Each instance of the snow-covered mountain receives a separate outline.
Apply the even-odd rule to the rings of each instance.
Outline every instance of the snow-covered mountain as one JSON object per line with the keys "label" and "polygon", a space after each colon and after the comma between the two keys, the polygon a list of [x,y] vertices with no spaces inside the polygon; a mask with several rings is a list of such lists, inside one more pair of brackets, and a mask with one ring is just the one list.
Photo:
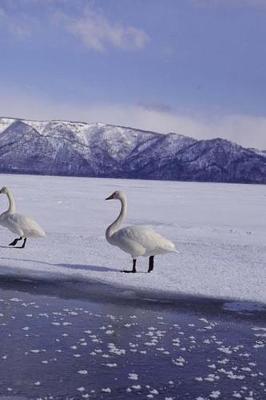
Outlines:
{"label": "snow-covered mountain", "polygon": [[157,179],[259,183],[266,183],[266,153],[255,149],[247,149],[229,141],[221,139],[199,140],[173,133],[165,135],[158,133],[99,123],[88,123],[64,121],[33,121],[9,118],[0,118],[0,172],[63,175]]}

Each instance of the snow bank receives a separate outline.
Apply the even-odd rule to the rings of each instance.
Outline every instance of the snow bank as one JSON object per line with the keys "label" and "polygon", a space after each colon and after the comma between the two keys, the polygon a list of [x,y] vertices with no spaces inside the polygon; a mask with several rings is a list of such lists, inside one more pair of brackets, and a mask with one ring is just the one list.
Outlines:
{"label": "snow bank", "polygon": [[[48,235],[46,239],[28,241],[27,246],[24,250],[5,247],[15,236],[3,228],[0,229],[1,254],[0,259],[0,274],[25,278],[76,279],[86,282],[96,281],[113,285],[123,287],[127,290],[142,289],[151,292],[159,289],[167,293],[209,296],[217,298],[229,298],[266,303],[266,247],[265,243],[266,231],[265,206],[266,198],[266,186],[148,181],[137,181],[104,179],[0,175],[0,185],[7,185],[13,190],[17,203],[18,211],[34,217],[44,228]],[[131,259],[124,253],[107,243],[104,236],[107,225],[111,223],[117,215],[119,206],[118,202],[105,202],[104,198],[116,189],[123,190],[128,194],[129,208],[128,224],[139,224],[152,225],[161,233],[175,242],[180,254],[171,254],[155,258],[155,271],[150,274],[120,274],[122,268],[131,268]],[[139,272],[147,272],[147,259],[139,259],[137,267]],[[0,196],[1,209],[4,210],[7,204],[6,197]]]}

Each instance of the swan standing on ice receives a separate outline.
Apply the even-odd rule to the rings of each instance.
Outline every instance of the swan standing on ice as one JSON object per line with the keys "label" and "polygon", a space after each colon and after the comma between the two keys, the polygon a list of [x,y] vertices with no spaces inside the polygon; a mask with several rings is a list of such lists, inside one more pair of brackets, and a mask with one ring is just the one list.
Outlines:
{"label": "swan standing on ice", "polygon": [[152,271],[154,267],[154,257],[157,255],[172,252],[177,252],[174,244],[170,241],[151,229],[140,225],[130,226],[120,229],[119,228],[126,216],[127,210],[127,202],[126,195],[121,191],[115,191],[113,194],[106,198],[106,200],[116,199],[121,202],[121,210],[118,218],[106,229],[106,239],[110,244],[118,247],[125,252],[130,254],[133,259],[133,268],[129,271],[125,270],[121,272],[136,273],[136,261],[139,256],[149,257],[149,265],[148,272]]}
{"label": "swan standing on ice", "polygon": [[1,225],[7,228],[13,233],[17,234],[19,237],[13,240],[8,246],[15,246],[19,240],[25,239],[24,240],[21,248],[24,248],[28,237],[32,237],[37,238],[46,236],[44,230],[39,226],[37,222],[30,218],[20,214],[16,213],[16,209],[15,202],[12,192],[6,187],[1,187],[0,194],[6,194],[8,198],[9,204],[8,210],[0,215],[0,225]]}

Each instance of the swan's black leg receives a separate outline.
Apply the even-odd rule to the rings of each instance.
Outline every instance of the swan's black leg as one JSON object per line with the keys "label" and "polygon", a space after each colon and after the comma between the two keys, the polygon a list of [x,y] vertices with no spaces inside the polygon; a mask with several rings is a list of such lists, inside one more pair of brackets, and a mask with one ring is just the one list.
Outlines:
{"label": "swan's black leg", "polygon": [[27,240],[27,238],[24,238],[23,244],[22,244],[21,248],[24,248]]}
{"label": "swan's black leg", "polygon": [[22,237],[20,237],[15,239],[8,245],[11,246],[15,246],[16,245],[18,241],[22,240]]}
{"label": "swan's black leg", "polygon": [[138,260],[134,259],[133,260],[133,266],[132,270],[124,270],[120,272],[129,273],[136,273],[136,261]]}
{"label": "swan's black leg", "polygon": [[133,264],[132,273],[136,273],[136,261],[138,260],[134,259],[133,260]]}
{"label": "swan's black leg", "polygon": [[154,266],[154,256],[150,256],[149,259],[149,264],[148,273],[149,273],[153,270]]}

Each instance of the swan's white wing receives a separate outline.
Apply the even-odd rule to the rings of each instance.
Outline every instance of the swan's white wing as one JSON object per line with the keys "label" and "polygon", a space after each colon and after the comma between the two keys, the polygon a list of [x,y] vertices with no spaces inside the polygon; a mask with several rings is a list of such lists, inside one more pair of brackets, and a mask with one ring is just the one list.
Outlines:
{"label": "swan's white wing", "polygon": [[7,228],[12,232],[20,237],[21,236],[23,236],[23,230],[17,223],[16,219],[13,218],[13,214],[7,214],[1,216],[1,225]]}
{"label": "swan's white wing", "polygon": [[[44,231],[35,220],[34,220],[29,217],[16,213],[13,214],[9,214],[8,219],[10,226],[15,227],[17,230],[16,234],[17,232],[19,235],[18,231],[22,232],[19,236],[32,237],[42,237],[46,236]],[[11,227],[9,229],[12,231]]]}
{"label": "swan's white wing", "polygon": [[115,233],[115,237],[112,238],[112,244],[116,245],[118,247],[122,250],[129,254],[134,258],[140,256],[144,256],[146,251],[146,250],[142,245],[126,236],[121,235],[121,237],[119,234],[119,238]]}
{"label": "swan's white wing", "polygon": [[[147,256],[161,254],[168,252],[175,251],[175,245],[170,241],[159,234],[150,228],[143,226],[130,226],[119,230],[112,235],[116,241],[116,245],[120,247],[119,243],[127,244],[130,246],[135,246],[136,248],[141,245],[142,250],[141,254],[135,254],[136,256],[141,255]],[[130,251],[126,251],[131,254]]]}

